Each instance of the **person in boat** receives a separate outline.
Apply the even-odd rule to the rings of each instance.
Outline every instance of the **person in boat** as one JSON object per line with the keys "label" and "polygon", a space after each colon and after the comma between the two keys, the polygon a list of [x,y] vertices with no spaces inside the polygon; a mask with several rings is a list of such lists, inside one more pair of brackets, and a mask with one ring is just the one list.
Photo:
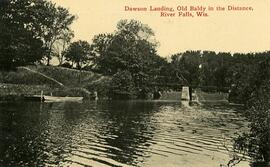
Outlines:
{"label": "person in boat", "polygon": [[41,98],[41,102],[44,102],[45,100],[44,93],[42,89],[40,97]]}

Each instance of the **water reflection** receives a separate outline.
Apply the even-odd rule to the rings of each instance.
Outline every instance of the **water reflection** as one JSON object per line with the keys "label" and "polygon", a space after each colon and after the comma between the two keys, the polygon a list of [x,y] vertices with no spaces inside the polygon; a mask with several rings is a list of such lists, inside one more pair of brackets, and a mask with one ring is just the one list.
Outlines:
{"label": "water reflection", "polygon": [[[201,107],[186,108],[177,102],[129,101],[99,101],[101,102],[73,103],[0,103],[0,164],[6,166],[103,166],[206,166],[218,166],[225,163],[229,160],[228,151],[223,147],[224,141],[230,149],[231,145],[230,139],[234,136],[236,131],[242,131],[246,130],[246,121],[238,114],[237,109],[229,106],[211,104]],[[240,166],[249,166],[247,161],[240,163]]]}

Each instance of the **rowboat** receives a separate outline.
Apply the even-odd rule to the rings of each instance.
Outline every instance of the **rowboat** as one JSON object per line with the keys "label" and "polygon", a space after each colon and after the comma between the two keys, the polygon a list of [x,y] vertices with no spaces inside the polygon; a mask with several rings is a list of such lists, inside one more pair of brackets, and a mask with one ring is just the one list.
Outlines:
{"label": "rowboat", "polygon": [[32,100],[46,102],[74,102],[78,101],[78,102],[83,100],[83,97],[62,97],[54,96],[50,96],[42,95],[44,96],[38,95],[32,95],[34,96],[29,96],[25,98],[28,100]]}
{"label": "rowboat", "polygon": [[50,96],[43,96],[43,97],[42,101],[49,102],[67,102],[82,101],[83,99],[83,97],[64,97]]}

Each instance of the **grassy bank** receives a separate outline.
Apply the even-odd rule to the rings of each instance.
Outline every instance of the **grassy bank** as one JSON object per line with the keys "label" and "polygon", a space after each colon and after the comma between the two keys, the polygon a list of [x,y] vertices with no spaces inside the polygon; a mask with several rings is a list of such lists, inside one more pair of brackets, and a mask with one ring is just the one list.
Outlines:
{"label": "grassy bank", "polygon": [[42,85],[55,86],[59,85],[54,82],[43,76],[24,69],[23,68],[19,68],[15,70],[17,71],[4,71],[0,72],[0,83],[10,84],[27,85]]}
{"label": "grassy bank", "polygon": [[5,84],[1,83],[0,86],[0,100],[9,100],[20,99],[24,97],[25,96],[40,94],[42,90],[44,93],[48,93],[47,94],[51,92],[51,88],[49,86],[43,85],[34,85],[16,84]]}
{"label": "grassy bank", "polygon": [[210,93],[202,91],[199,89],[196,90],[196,94],[197,96],[199,101],[202,102],[228,102],[228,93],[224,93],[220,92]]}
{"label": "grassy bank", "polygon": [[71,69],[62,67],[46,66],[28,66],[28,68],[41,73],[47,76],[55,79],[60,82],[64,85],[68,87],[85,87],[91,83],[96,81],[99,80],[105,79],[107,78],[99,74],[87,71],[80,71],[75,69]]}
{"label": "grassy bank", "polygon": [[86,98],[91,98],[94,91],[97,91],[100,96],[105,96],[106,92],[106,85],[109,85],[110,78],[91,72],[87,71],[82,71],[60,67],[46,66],[29,66],[25,67],[18,67],[16,71],[4,71],[0,72],[0,96],[18,96],[38,94],[43,90],[45,94],[51,94],[59,96],[82,96]]}

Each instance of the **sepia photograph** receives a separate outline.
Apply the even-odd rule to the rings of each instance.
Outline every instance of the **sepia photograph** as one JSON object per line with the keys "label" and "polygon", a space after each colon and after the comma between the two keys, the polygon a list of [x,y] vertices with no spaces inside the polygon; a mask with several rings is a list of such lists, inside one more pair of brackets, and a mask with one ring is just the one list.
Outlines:
{"label": "sepia photograph", "polygon": [[0,0],[0,167],[270,167],[270,0],[148,0]]}

